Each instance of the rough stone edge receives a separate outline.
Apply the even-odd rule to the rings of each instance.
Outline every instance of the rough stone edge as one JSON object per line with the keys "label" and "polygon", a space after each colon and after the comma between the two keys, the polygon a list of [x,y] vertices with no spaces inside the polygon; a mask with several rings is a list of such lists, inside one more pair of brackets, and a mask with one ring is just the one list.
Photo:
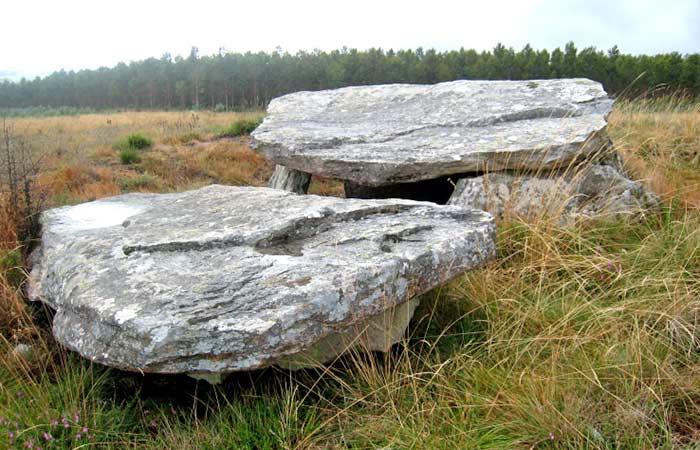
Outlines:
{"label": "rough stone edge", "polygon": [[[419,164],[423,170],[404,173],[389,167],[401,167],[381,161],[364,160],[360,161],[338,161],[334,159],[324,160],[318,157],[299,154],[294,150],[260,141],[252,148],[260,154],[289,170],[311,173],[322,176],[372,187],[418,182],[463,173],[471,173],[518,170],[529,171],[562,169],[589,159],[601,152],[607,145],[606,126],[599,130],[593,131],[583,139],[560,145],[550,145],[546,147],[523,149],[507,153],[496,151],[473,153],[460,160],[444,160],[437,162]],[[381,182],[366,174],[379,171],[387,172]],[[555,158],[555,154],[561,155]]]}
{"label": "rough stone edge", "polygon": [[[296,370],[308,368],[318,368],[334,360],[349,351],[356,350],[368,352],[388,352],[392,346],[403,339],[415,312],[420,303],[420,297],[416,297],[410,300],[350,326],[341,331],[327,335],[302,352],[297,354],[282,357],[274,365],[289,370]],[[230,373],[203,373],[191,372],[186,375],[197,380],[203,380],[213,385],[223,382]]]}

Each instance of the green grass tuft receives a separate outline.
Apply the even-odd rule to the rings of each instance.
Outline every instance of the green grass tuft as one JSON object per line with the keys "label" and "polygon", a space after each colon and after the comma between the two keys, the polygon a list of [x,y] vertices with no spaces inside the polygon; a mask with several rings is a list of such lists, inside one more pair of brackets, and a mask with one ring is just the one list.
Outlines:
{"label": "green grass tuft", "polygon": [[251,133],[259,126],[263,119],[241,119],[233,123],[220,134],[220,137],[235,137],[243,135],[247,135]]}
{"label": "green grass tuft", "polygon": [[128,147],[135,149],[141,150],[152,146],[153,142],[150,138],[138,133],[132,133],[127,136],[126,142]]}
{"label": "green grass tuft", "polygon": [[148,173],[145,173],[127,177],[116,178],[116,183],[123,192],[128,192],[143,189],[155,189],[159,187],[159,182],[158,178]]}
{"label": "green grass tuft", "polygon": [[142,160],[139,151],[152,146],[153,142],[150,138],[138,133],[131,133],[126,138],[115,143],[113,147],[119,152],[119,157],[122,164],[127,165],[138,163]]}
{"label": "green grass tuft", "polygon": [[141,162],[141,157],[138,150],[130,147],[126,147],[119,150],[119,157],[122,164],[128,165]]}

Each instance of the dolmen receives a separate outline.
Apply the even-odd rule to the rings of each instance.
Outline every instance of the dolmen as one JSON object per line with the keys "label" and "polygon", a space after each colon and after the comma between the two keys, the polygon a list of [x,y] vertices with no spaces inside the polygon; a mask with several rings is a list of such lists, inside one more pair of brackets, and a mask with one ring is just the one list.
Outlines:
{"label": "dolmen", "polygon": [[[55,310],[53,332],[58,342],[92,360],[116,368],[147,373],[183,373],[215,383],[228,373],[274,366],[293,369],[329,363],[347,350],[386,351],[402,338],[418,303],[419,295],[487,262],[495,256],[494,217],[511,211],[523,216],[558,208],[568,216],[635,216],[659,204],[656,196],[628,177],[606,134],[606,119],[613,104],[599,83],[584,79],[513,81],[457,81],[432,85],[382,85],[290,94],[271,101],[264,123],[253,133],[253,148],[278,163],[268,188],[212,186],[175,194],[133,193],[43,212],[41,244],[33,254],[28,293],[30,299],[44,302]],[[312,174],[344,180],[346,199],[306,195]]]}
{"label": "dolmen", "polygon": [[293,93],[273,100],[263,123],[253,133],[252,147],[278,164],[269,186],[300,193],[306,192],[312,174],[343,180],[346,198],[404,198],[453,204],[487,210],[499,216],[508,210],[522,216],[537,216],[549,209],[572,216],[635,216],[658,206],[658,198],[637,182],[629,180],[606,132],[607,118],[614,104],[599,83],[586,79],[557,79],[517,81],[484,81],[462,80],[429,85],[400,84],[350,87],[332,90]]}
{"label": "dolmen", "polygon": [[300,195],[270,188],[211,185],[197,190],[170,194],[132,193],[43,212],[41,244],[33,254],[29,288],[30,299],[44,302],[55,310],[52,333],[61,344],[96,362],[121,369],[146,373],[183,373],[215,383],[228,373],[276,365],[293,369],[326,363],[350,348],[383,352],[402,338],[417,304],[416,296],[488,261],[495,253],[493,218],[488,213],[463,207],[397,199],[364,200]]}

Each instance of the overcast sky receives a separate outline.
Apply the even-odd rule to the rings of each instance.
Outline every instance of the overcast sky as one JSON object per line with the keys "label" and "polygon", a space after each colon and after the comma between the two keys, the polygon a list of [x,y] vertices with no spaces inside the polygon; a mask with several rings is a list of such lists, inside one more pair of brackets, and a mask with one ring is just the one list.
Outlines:
{"label": "overcast sky", "polygon": [[201,55],[215,53],[220,47],[232,51],[271,51],[278,47],[291,52],[299,50],[378,47],[400,49],[421,47],[442,50],[465,48],[490,49],[499,42],[520,49],[528,42],[535,48],[552,49],[572,40],[580,49],[591,45],[606,50],[617,44],[623,53],[652,54],[665,52],[700,53],[700,0],[511,0],[448,1],[444,0],[400,1],[362,0],[335,2],[331,0],[242,0],[215,1],[207,0],[4,0],[1,8],[0,43],[0,72],[16,72],[27,75],[42,74],[61,69],[97,68],[169,53],[187,55],[192,46],[199,47]]}

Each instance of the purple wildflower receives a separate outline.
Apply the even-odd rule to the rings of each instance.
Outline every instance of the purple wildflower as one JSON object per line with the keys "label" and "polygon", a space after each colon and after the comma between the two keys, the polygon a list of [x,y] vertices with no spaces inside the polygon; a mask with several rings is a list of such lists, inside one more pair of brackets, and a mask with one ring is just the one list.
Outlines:
{"label": "purple wildflower", "polygon": [[88,433],[88,427],[86,427],[84,426],[81,431],[84,434]]}
{"label": "purple wildflower", "polygon": [[83,436],[79,433],[77,433],[75,437],[76,440],[80,440],[82,437]]}
{"label": "purple wildflower", "polygon": [[54,418],[51,422],[52,427],[56,427],[58,425],[58,421],[55,419]]}
{"label": "purple wildflower", "polygon": [[74,416],[74,420],[77,424],[80,420],[80,417],[78,413],[77,412]]}
{"label": "purple wildflower", "polygon": [[45,431],[42,435],[45,441],[48,441],[53,439],[53,437],[50,433],[46,432]]}
{"label": "purple wildflower", "polygon": [[549,439],[553,441],[555,440],[555,435],[551,432],[549,432]]}

